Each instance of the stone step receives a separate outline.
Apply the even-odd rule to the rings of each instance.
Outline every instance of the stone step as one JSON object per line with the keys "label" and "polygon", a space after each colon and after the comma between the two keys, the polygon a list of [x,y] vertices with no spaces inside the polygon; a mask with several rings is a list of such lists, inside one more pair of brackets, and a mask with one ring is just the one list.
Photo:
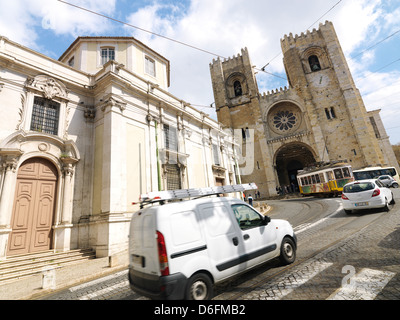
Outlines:
{"label": "stone step", "polygon": [[9,257],[5,260],[0,262],[0,286],[2,282],[15,280],[24,277],[40,273],[50,269],[59,268],[75,263],[83,262],[84,261],[95,258],[95,252],[90,249],[82,249],[80,250],[72,250],[65,252],[57,252],[49,251]]}

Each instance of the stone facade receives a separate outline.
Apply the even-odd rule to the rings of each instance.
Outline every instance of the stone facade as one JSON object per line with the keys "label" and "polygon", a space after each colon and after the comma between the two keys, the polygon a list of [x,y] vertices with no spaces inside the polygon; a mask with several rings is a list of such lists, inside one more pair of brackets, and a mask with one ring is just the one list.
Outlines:
{"label": "stone facade", "polygon": [[[2,111],[0,122],[0,259],[12,254],[46,249],[63,251],[80,248],[92,248],[98,257],[110,256],[127,248],[130,218],[139,208],[131,202],[138,202],[140,195],[148,192],[175,188],[194,188],[236,183],[241,179],[238,175],[234,136],[222,128],[219,123],[168,92],[170,71],[169,61],[132,37],[79,37],[66,51],[58,61],[22,46],[4,37],[0,37],[0,104]],[[33,180],[20,171],[26,167],[40,167],[42,171],[52,171],[56,190],[46,187],[46,176],[39,174]],[[42,189],[29,189],[30,185],[38,185],[38,180]],[[41,225],[49,219],[48,229],[44,230]],[[43,209],[34,210],[35,205]]]}
{"label": "stone facade", "polygon": [[[346,161],[355,169],[371,166],[398,166],[387,135],[379,115],[379,110],[367,112],[360,94],[354,82],[332,23],[328,21],[324,24],[320,24],[319,29],[299,35],[285,35],[281,42],[284,64],[288,80],[289,86],[261,94],[258,90],[256,79],[247,49],[242,49],[241,54],[225,60],[213,60],[210,67],[218,120],[226,126],[231,128],[247,130],[254,147],[254,172],[242,172],[242,179],[246,182],[257,182],[262,196],[276,195],[276,186],[296,183],[296,171],[315,162]],[[250,138],[243,136],[243,141]]]}

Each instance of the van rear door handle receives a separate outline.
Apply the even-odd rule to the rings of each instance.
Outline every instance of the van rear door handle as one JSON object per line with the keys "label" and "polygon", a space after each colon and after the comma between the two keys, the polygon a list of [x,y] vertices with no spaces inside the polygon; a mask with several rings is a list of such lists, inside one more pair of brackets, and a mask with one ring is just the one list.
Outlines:
{"label": "van rear door handle", "polygon": [[247,234],[246,233],[243,237],[245,241],[246,240],[250,238],[251,237]]}
{"label": "van rear door handle", "polygon": [[239,241],[237,237],[233,237],[235,238],[232,238],[233,243],[236,247],[239,243]]}

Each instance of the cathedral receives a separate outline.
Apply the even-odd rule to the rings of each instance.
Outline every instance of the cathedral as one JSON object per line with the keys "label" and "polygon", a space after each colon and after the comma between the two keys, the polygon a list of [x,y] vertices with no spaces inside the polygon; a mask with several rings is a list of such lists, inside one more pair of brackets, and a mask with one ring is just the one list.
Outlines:
{"label": "cathedral", "polygon": [[209,64],[218,120],[228,129],[241,133],[243,160],[240,164],[243,182],[256,182],[262,197],[266,197],[276,195],[276,187],[297,184],[296,177],[297,171],[320,162],[340,161],[349,163],[354,170],[370,166],[394,166],[399,170],[393,150],[379,114],[379,110],[367,111],[352,76],[332,22],[327,21],[317,29],[296,35],[285,35],[281,41],[284,65],[289,86],[265,93],[259,92],[255,74],[247,48],[241,50],[241,54],[228,59],[215,59]]}

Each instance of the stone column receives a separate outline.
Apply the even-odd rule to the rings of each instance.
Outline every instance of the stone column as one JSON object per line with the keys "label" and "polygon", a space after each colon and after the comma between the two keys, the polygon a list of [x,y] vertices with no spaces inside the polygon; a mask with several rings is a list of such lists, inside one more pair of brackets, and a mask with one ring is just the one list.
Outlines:
{"label": "stone column", "polygon": [[61,160],[64,165],[63,167],[62,198],[61,214],[54,228],[55,232],[55,240],[54,249],[64,251],[70,250],[71,234],[72,229],[73,225],[72,223],[73,195],[72,191],[73,189],[73,179],[74,169],[75,165],[78,160],[72,157],[62,157]]}
{"label": "stone column", "polygon": [[0,155],[2,160],[0,164],[4,176],[3,183],[1,190],[0,199],[0,259],[5,258],[7,250],[8,237],[12,230],[11,229],[12,208],[14,199],[16,183],[18,159],[22,155],[22,151],[15,149],[0,149]]}

